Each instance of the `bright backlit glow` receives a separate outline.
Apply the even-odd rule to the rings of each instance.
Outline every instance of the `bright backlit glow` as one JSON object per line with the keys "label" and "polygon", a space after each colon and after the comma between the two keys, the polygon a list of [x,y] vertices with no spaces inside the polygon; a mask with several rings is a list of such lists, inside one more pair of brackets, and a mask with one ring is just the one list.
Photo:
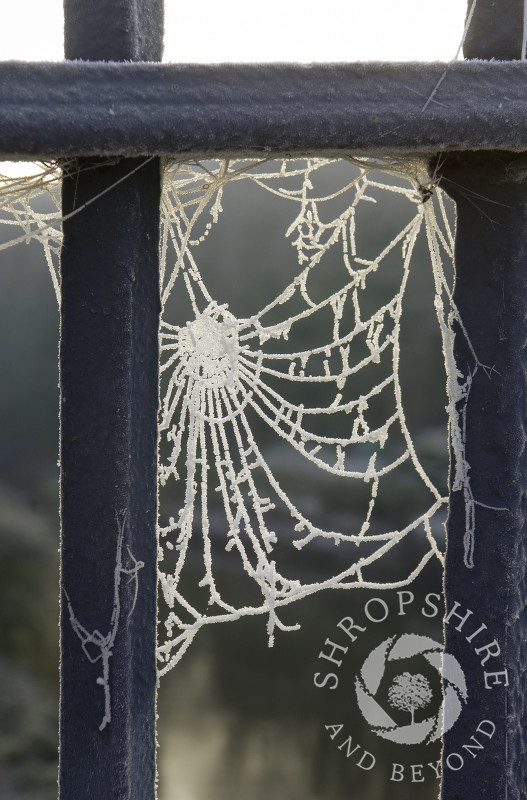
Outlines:
{"label": "bright backlit glow", "polygon": [[165,60],[182,62],[267,61],[331,62],[365,60],[451,60],[454,56],[462,37],[466,3],[462,0],[338,0],[318,7],[300,0],[269,0],[263,5],[249,4],[243,14],[236,13],[236,3],[206,3],[204,14],[201,5],[199,21],[191,4],[183,4],[168,0],[166,10]]}
{"label": "bright backlit glow", "polygon": [[[234,0],[206,0],[198,5],[166,0],[165,62],[258,62],[281,61],[318,62],[369,60],[451,60],[461,42],[466,5],[465,0],[338,0],[324,6],[316,6],[301,0],[269,0],[264,4],[240,4]],[[18,0],[4,6],[1,13],[1,60],[57,61],[63,59],[63,0]]]}

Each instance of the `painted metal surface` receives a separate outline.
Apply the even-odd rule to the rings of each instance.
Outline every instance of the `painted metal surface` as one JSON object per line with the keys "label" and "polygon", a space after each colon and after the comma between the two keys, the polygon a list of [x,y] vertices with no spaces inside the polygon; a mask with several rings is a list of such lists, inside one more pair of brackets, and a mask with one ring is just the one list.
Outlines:
{"label": "painted metal surface", "polygon": [[[121,159],[110,165],[94,158],[70,161],[63,182],[63,213],[89,205],[63,223],[64,239],[61,260],[61,329],[60,352],[61,426],[61,682],[59,798],[65,800],[154,800],[156,775],[155,758],[156,643],[158,328],[160,311],[158,257],[161,170],[159,159]],[[67,53],[86,55],[81,43],[90,39],[94,28],[87,24],[88,7],[96,30],[101,20],[119,30],[124,3],[70,1],[66,5],[66,29],[71,39]],[[140,54],[159,56],[159,35],[147,29]],[[163,4],[152,0],[142,5],[158,16]],[[130,31],[132,50],[139,30]],[[112,26],[112,11],[117,15]]]}
{"label": "painted metal surface", "polygon": [[163,3],[156,0],[101,0],[86,2],[75,0],[64,0],[65,29],[64,34],[65,58],[70,60],[109,61],[160,61],[163,53],[164,12]]}
{"label": "painted metal surface", "polygon": [[[464,541],[469,521],[466,492],[452,491],[448,523],[445,580],[446,617],[445,648],[458,659],[466,675],[469,692],[465,710],[454,727],[444,735],[442,800],[519,800],[527,796],[527,585],[527,350],[527,156],[481,152],[449,154],[442,167],[442,187],[455,199],[457,211],[455,300],[467,335],[457,328],[455,348],[459,384],[469,387],[466,400],[457,404],[466,433],[466,460],[475,513],[473,566],[467,566]],[[465,56],[483,58],[521,58],[524,0],[479,0],[465,47]],[[455,462],[451,466],[451,486],[455,480]],[[475,370],[474,352],[480,365]]]}
{"label": "painted metal surface", "polygon": [[[490,800],[525,797],[527,782],[525,739],[527,716],[527,615],[526,604],[527,532],[527,364],[526,353],[527,195],[525,159],[476,153],[452,156],[445,164],[443,184],[457,204],[456,283],[454,298],[472,346],[481,364],[474,373],[475,361],[459,326],[456,331],[456,357],[460,384],[471,381],[465,409],[462,402],[458,411],[465,414],[466,452],[471,490],[475,503],[474,567],[465,566],[464,538],[467,525],[467,502],[462,491],[452,492],[449,515],[445,580],[446,610],[453,613],[445,627],[446,651],[457,658],[466,675],[469,693],[464,713],[444,738],[443,800]],[[476,732],[483,718],[497,727],[491,739]],[[465,750],[464,745],[474,745],[473,736],[483,747],[483,752]],[[459,758],[451,754],[459,754],[465,760],[461,771]],[[469,639],[482,624],[479,634]]]}
{"label": "painted metal surface", "polygon": [[[527,62],[476,62],[428,63],[321,65],[197,65],[71,62],[39,64],[8,62],[0,64],[0,156],[55,157],[87,155],[186,155],[243,154],[258,155],[317,152],[324,153],[442,152],[451,150],[500,149],[518,152],[527,150]],[[441,83],[430,102],[425,105],[441,78]]]}

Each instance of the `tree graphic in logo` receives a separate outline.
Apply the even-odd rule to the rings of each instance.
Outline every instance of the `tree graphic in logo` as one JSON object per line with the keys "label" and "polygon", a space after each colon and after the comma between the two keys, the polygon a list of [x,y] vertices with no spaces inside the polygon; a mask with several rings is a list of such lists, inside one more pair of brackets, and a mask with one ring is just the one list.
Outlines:
{"label": "tree graphic in logo", "polygon": [[416,710],[426,707],[432,698],[432,692],[428,680],[421,674],[411,674],[407,671],[395,678],[391,687],[388,692],[389,703],[395,708],[400,710],[409,712],[411,715],[411,724],[414,724],[414,716]]}
{"label": "tree graphic in logo", "polygon": [[[426,636],[405,633],[387,639],[374,648],[367,657],[355,679],[355,690],[358,707],[373,732],[380,737],[401,744],[410,745],[435,741],[455,724],[467,700],[467,687],[462,668],[454,656],[443,651],[442,644]],[[401,672],[392,682],[387,694],[387,701],[392,707],[409,713],[412,719],[406,724],[399,724],[382,705],[383,692],[382,687],[387,679],[386,669],[389,664],[394,666],[401,661],[426,664],[435,669],[442,680],[443,692],[442,701],[437,709],[431,709],[425,718],[415,722],[416,711],[427,708],[433,698],[430,683],[422,673]]]}

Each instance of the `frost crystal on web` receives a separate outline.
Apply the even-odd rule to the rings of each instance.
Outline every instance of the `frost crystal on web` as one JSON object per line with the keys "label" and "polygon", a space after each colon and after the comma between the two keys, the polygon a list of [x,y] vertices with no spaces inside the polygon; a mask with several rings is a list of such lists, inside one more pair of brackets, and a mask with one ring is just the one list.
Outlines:
{"label": "frost crystal on web", "polygon": [[[452,365],[451,294],[442,265],[453,258],[453,240],[443,198],[422,189],[430,180],[422,165],[406,163],[407,182],[379,173],[377,162],[351,160],[341,162],[340,186],[328,188],[325,172],[335,169],[335,162],[319,159],[253,163],[246,160],[173,166],[168,172],[163,204],[161,364],[161,484],[172,493],[163,494],[159,549],[161,594],[169,609],[159,653],[161,675],[176,663],[202,625],[265,613],[271,644],[276,629],[287,629],[283,607],[322,588],[405,586],[432,557],[441,560],[441,521],[446,499],[422,466],[404,413],[400,369],[401,328],[406,291],[420,234],[428,241],[428,267],[448,365]],[[251,185],[252,191],[280,198],[285,223],[281,232],[295,258],[277,271],[272,242],[266,242],[269,274],[278,275],[274,292],[270,288],[255,309],[242,316],[227,300],[228,285],[219,298],[210,288],[226,265],[220,247],[214,248],[213,238],[221,228],[227,193],[241,182]],[[388,476],[411,473],[419,484],[424,503],[416,516],[397,525],[380,523],[374,513]],[[364,209],[378,203],[388,194],[405,204],[407,219],[391,239],[366,242],[356,224]],[[311,480],[316,471],[335,483],[341,493],[350,492],[349,514],[322,516],[297,489],[290,491],[287,484]],[[289,553],[313,549],[322,561],[336,544],[341,558],[315,578],[297,569]],[[239,597],[231,584],[218,585],[216,563],[233,565],[238,561],[250,583]],[[384,555],[394,556],[399,547],[403,568],[392,580],[381,579],[377,566]],[[378,275],[388,270],[389,297],[382,297]],[[207,250],[214,269],[203,267],[201,254]],[[466,468],[460,447],[458,469]]]}
{"label": "frost crystal on web", "polygon": [[[4,176],[0,164],[0,229],[1,233],[0,250],[24,243],[28,244],[33,240],[38,241],[42,246],[53,284],[57,301],[60,306],[59,271],[59,259],[62,240],[62,223],[60,190],[61,170],[54,164],[34,164],[34,174],[20,177]],[[24,233],[13,238],[9,235],[14,228],[21,228]]]}

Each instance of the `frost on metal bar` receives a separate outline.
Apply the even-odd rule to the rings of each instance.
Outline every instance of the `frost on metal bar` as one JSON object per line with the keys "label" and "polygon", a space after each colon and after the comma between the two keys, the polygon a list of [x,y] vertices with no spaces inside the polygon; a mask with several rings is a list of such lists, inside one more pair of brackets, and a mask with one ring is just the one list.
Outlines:
{"label": "frost on metal bar", "polygon": [[436,152],[503,149],[520,153],[527,149],[526,62],[451,61],[447,63],[373,62],[342,64],[181,64],[74,62],[48,63],[0,62],[0,105],[2,109],[0,152],[3,157],[58,158],[82,156],[110,157],[156,155],[200,157],[281,154],[382,154],[389,152],[432,154]]}
{"label": "frost on metal bar", "polygon": [[[422,464],[406,420],[400,376],[401,327],[404,322],[406,289],[413,269],[430,269],[435,298],[429,312],[438,316],[447,368],[451,438],[455,456],[456,490],[464,491],[468,502],[467,559],[472,557],[474,503],[464,453],[463,408],[470,386],[460,385],[453,359],[452,325],[457,316],[451,294],[453,235],[446,203],[424,161],[408,160],[398,162],[349,159],[337,162],[314,158],[278,162],[222,161],[173,165],[167,172],[163,203],[161,369],[161,506],[166,510],[159,529],[159,580],[167,614],[159,650],[161,675],[177,662],[201,627],[250,615],[266,615],[270,644],[277,630],[295,628],[294,613],[284,606],[326,588],[403,586],[411,582],[430,559],[442,560],[443,524],[447,499]],[[281,207],[281,233],[264,232],[264,263],[270,286],[251,298],[248,309],[229,303],[228,267],[221,249],[224,199],[242,182],[251,183],[255,210],[254,231],[259,230],[259,204],[270,194]],[[412,521],[381,523],[375,513],[388,484],[412,473],[422,487],[422,507]],[[350,496],[348,513],[328,526],[307,495],[317,476]],[[373,240],[362,235],[362,223],[389,195],[397,197],[404,223],[396,232],[379,229]],[[339,547],[339,566],[306,581],[298,566],[307,550],[323,555],[331,547]],[[218,585],[216,563],[236,565],[248,580],[240,595],[229,583]],[[380,559],[393,559],[392,578],[380,578]],[[390,294],[383,296],[378,277],[387,271]],[[290,256],[272,240],[274,235],[284,237]],[[338,186],[327,181],[338,168]],[[429,246],[424,262],[421,240]]]}

